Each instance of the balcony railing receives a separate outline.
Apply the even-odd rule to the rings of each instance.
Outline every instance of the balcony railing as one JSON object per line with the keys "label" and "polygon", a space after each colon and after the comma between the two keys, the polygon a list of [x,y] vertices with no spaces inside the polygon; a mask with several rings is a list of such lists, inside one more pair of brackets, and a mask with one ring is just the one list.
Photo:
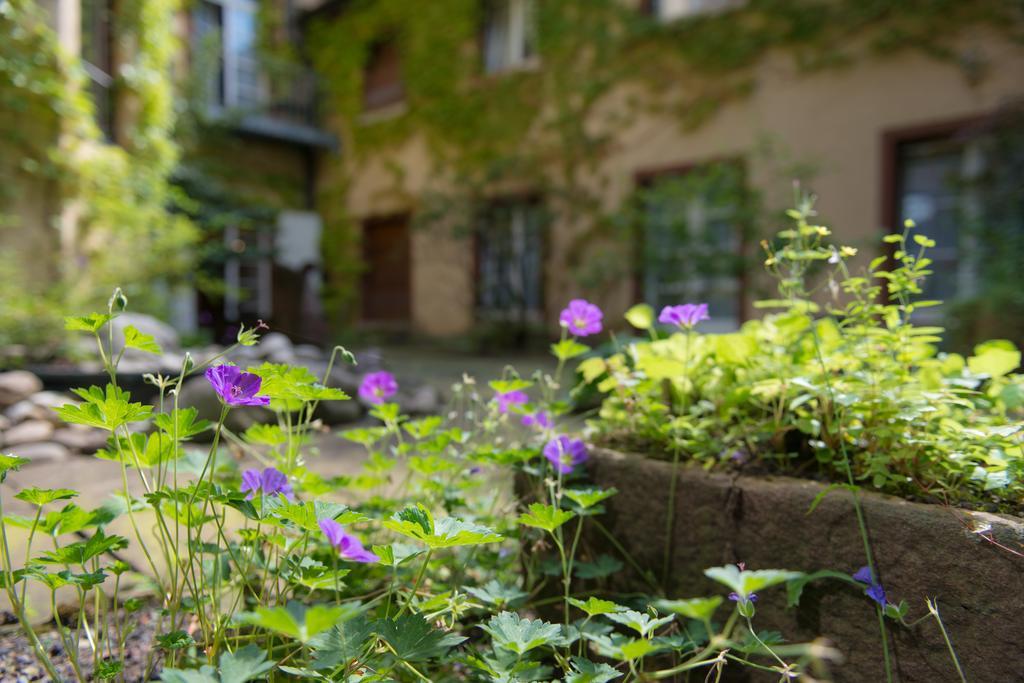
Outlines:
{"label": "balcony railing", "polygon": [[334,147],[336,143],[334,137],[319,127],[319,90],[317,77],[309,68],[299,64],[252,54],[227,54],[211,86],[211,102],[215,104],[214,109],[230,116],[235,127],[245,132],[316,146]]}

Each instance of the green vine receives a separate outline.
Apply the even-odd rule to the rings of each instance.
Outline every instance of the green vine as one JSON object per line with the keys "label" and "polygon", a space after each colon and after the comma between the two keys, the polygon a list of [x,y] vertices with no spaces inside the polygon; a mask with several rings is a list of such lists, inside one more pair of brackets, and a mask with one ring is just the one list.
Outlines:
{"label": "green vine", "polygon": [[[116,61],[113,89],[117,105],[116,145],[105,142],[95,122],[95,107],[86,87],[87,77],[81,59],[61,45],[46,12],[30,0],[5,0],[0,8],[0,110],[0,157],[11,160],[0,165],[5,192],[0,198],[7,225],[44,246],[5,265],[14,268],[16,282],[30,283],[35,297],[30,305],[16,292],[0,286],[3,328],[18,331],[20,341],[46,339],[54,321],[66,310],[94,306],[118,283],[146,305],[160,307],[160,295],[152,286],[153,279],[171,280],[188,269],[195,228],[183,215],[168,210],[173,199],[169,178],[180,157],[174,137],[174,96],[171,69],[178,43],[170,29],[179,8],[179,0],[133,0],[114,3],[112,31]],[[26,221],[19,196],[36,196],[44,195],[46,216]]]}
{"label": "green vine", "polygon": [[[414,13],[403,0],[357,0],[336,13],[315,20],[309,31],[309,52],[328,89],[327,106],[340,126],[346,158],[329,180],[332,188],[344,188],[366,159],[419,137],[428,144],[443,189],[427,191],[434,203],[428,214],[474,216],[473,206],[500,181],[524,181],[550,199],[554,213],[590,217],[597,230],[608,229],[599,199],[601,183],[581,183],[581,173],[595,168],[622,122],[621,117],[595,121],[594,107],[617,86],[633,82],[650,93],[631,106],[673,114],[682,128],[698,127],[712,117],[724,103],[749,95],[757,86],[755,67],[769,52],[782,51],[803,71],[843,68],[864,59],[901,50],[918,50],[938,59],[958,61],[971,81],[984,77],[985,64],[963,61],[950,45],[968,26],[989,25],[1017,41],[1024,40],[1019,6],[997,0],[964,3],[953,0],[798,2],[791,0],[748,0],[742,9],[665,24],[618,0],[566,0],[536,2],[538,67],[492,75],[484,75],[479,46],[484,3],[473,0],[436,0],[418,5]],[[363,75],[375,45],[394,40],[400,53],[406,106],[390,118],[367,116],[362,109]],[[357,237],[342,207],[327,218],[329,229],[352,234],[332,240],[330,262],[356,261],[344,271],[358,273]],[[393,192],[408,193],[396,171]],[[336,288],[354,285],[342,276],[334,281]],[[686,85],[666,90],[666,81]]]}

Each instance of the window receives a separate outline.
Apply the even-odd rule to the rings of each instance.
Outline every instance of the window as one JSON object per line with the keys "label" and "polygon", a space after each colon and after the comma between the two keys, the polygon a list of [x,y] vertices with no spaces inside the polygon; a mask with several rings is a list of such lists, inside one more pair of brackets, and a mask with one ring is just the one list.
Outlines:
{"label": "window", "polygon": [[740,4],[738,0],[648,0],[648,6],[650,14],[662,22],[670,22],[688,17],[718,12],[735,7]]}
{"label": "window", "polygon": [[377,44],[371,49],[364,75],[363,93],[364,97],[364,109],[368,111],[383,108],[403,102],[405,94],[401,71],[401,60],[396,40],[388,40]]}
{"label": "window", "polygon": [[263,104],[266,99],[264,79],[256,49],[258,33],[257,20],[257,4],[255,0],[201,0],[195,6],[193,16],[194,27],[193,36],[196,61],[206,80],[206,95],[208,103],[214,107],[253,108]]}
{"label": "window", "polygon": [[[937,243],[926,255],[934,261],[930,268],[935,274],[924,281],[921,298],[946,302],[978,297],[991,300],[1009,286],[1014,290],[1024,263],[1024,205],[1020,183],[1020,168],[1024,167],[1024,122],[1002,128],[990,126],[985,130],[964,131],[943,136],[908,140],[896,145],[895,203],[897,227],[906,218],[916,223],[915,232],[931,238]],[[939,322],[944,312],[937,308],[924,308],[914,314],[924,322]]]}
{"label": "window", "polygon": [[528,65],[536,58],[535,0],[492,0],[485,5],[485,18],[483,36],[483,50],[484,68],[486,73],[496,73],[524,67]]}
{"label": "window", "polygon": [[478,314],[482,319],[541,323],[543,316],[543,212],[539,202],[526,200],[493,202],[483,213],[478,224],[477,236],[477,302]]}
{"label": "window", "polygon": [[667,305],[708,302],[711,320],[702,326],[708,331],[727,331],[737,328],[742,317],[741,297],[742,247],[742,208],[745,204],[741,167],[723,163],[682,172],[669,172],[646,177],[638,191],[636,206],[638,223],[638,280],[640,299],[658,309]]}
{"label": "window", "polygon": [[83,0],[81,7],[81,56],[89,81],[88,87],[94,105],[96,122],[108,142],[114,139],[114,115],[115,105],[113,89],[114,79],[110,0]]}

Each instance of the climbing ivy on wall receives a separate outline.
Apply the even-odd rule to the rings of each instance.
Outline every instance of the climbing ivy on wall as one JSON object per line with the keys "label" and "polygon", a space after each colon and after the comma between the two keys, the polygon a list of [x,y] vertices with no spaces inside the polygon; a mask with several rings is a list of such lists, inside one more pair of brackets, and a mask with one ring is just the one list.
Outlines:
{"label": "climbing ivy on wall", "polygon": [[[179,0],[121,0],[113,4],[111,27],[117,64],[113,86],[117,103],[117,144],[106,143],[95,122],[94,105],[86,89],[87,77],[79,56],[68,52],[60,43],[48,15],[34,0],[6,0],[0,3],[0,134],[1,213],[6,216],[5,229],[38,236],[46,248],[35,252],[30,263],[8,263],[23,291],[0,291],[0,327],[23,344],[34,336],[52,340],[52,322],[65,308],[79,310],[99,301],[119,284],[144,307],[160,306],[154,279],[170,280],[188,268],[195,229],[184,216],[168,210],[174,199],[168,179],[180,156],[174,137],[175,120],[172,64],[177,44],[173,29]],[[17,203],[19,196],[46,197],[46,208],[33,219]]]}
{"label": "climbing ivy on wall", "polygon": [[[499,181],[518,180],[545,194],[554,213],[587,218],[594,231],[607,231],[612,223],[599,207],[602,182],[580,181],[603,157],[615,133],[632,112],[628,109],[601,121],[592,116],[597,104],[616,86],[629,82],[647,90],[629,106],[671,113],[685,129],[701,125],[726,102],[748,95],[757,86],[754,67],[770,51],[784,51],[804,71],[845,67],[861,59],[902,50],[916,50],[961,64],[967,79],[983,78],[987,64],[963,59],[950,45],[969,26],[988,25],[1019,41],[1024,39],[1020,4],[996,0],[904,0],[747,0],[742,9],[663,24],[623,0],[539,0],[536,4],[539,67],[491,75],[484,74],[479,45],[485,3],[478,0],[437,0],[417,4],[414,12],[405,0],[356,0],[318,18],[310,26],[308,48],[327,88],[327,106],[341,130],[346,157],[329,182],[331,195],[327,210],[329,262],[342,265],[334,281],[335,288],[353,288],[352,276],[358,272],[357,231],[344,214],[345,186],[367,158],[418,136],[428,144],[445,190],[429,193],[433,204],[420,214],[472,217],[474,204]],[[406,107],[390,118],[367,118],[362,111],[363,72],[376,44],[394,39],[400,52]],[[401,169],[395,168],[393,193],[405,193]],[[684,83],[686,87],[665,89],[665,82]]]}

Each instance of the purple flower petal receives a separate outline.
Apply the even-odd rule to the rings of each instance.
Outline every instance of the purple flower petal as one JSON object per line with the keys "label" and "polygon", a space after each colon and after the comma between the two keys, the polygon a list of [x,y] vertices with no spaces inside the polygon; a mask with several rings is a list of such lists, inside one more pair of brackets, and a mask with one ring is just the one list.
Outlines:
{"label": "purple flower petal", "polygon": [[380,558],[373,553],[365,549],[359,539],[345,532],[342,526],[332,519],[321,519],[319,525],[329,542],[339,553],[342,558],[352,561],[367,563],[379,562]]}
{"label": "purple flower petal", "polygon": [[887,598],[883,587],[877,583],[873,583],[865,590],[865,594],[874,601],[883,607],[885,607],[887,603]]}
{"label": "purple flower petal", "polygon": [[570,301],[568,305],[560,314],[560,323],[567,328],[570,333],[576,336],[583,337],[602,332],[603,313],[599,307],[583,299],[575,299]]}
{"label": "purple flower petal", "polygon": [[868,585],[873,584],[873,578],[871,570],[869,566],[864,566],[851,576],[856,581]]}
{"label": "purple flower petal", "polygon": [[525,392],[517,390],[506,392],[497,392],[494,399],[498,404],[500,413],[504,414],[508,412],[511,406],[516,405],[522,405],[528,403],[529,397]]}
{"label": "purple flower petal", "polygon": [[542,429],[549,429],[553,426],[553,422],[549,413],[542,410],[535,413],[529,413],[522,416],[521,422],[524,426],[531,427],[536,427]]}
{"label": "purple flower petal", "polygon": [[207,368],[205,373],[208,380],[224,403],[234,406],[265,406],[269,404],[269,398],[257,396],[262,380],[259,376],[251,373],[242,373],[238,367],[225,364]]}
{"label": "purple flower petal", "polygon": [[579,439],[574,439],[566,435],[560,435],[546,443],[543,449],[543,456],[550,461],[555,470],[563,474],[567,474],[573,471],[575,466],[587,460],[588,456],[585,444]]}
{"label": "purple flower petal", "polygon": [[673,306],[665,306],[662,310],[659,316],[658,321],[663,324],[676,326],[681,328],[690,329],[694,327],[700,321],[709,319],[708,310],[708,305],[705,303],[698,304],[686,303],[688,304]]}
{"label": "purple flower petal", "polygon": [[260,491],[261,485],[261,476],[259,471],[255,469],[248,469],[243,472],[242,479],[241,491],[248,491],[247,500],[252,500],[256,492]]}
{"label": "purple flower petal", "polygon": [[369,403],[378,405],[383,403],[397,392],[398,385],[394,377],[391,373],[383,371],[366,374],[363,378],[358,391],[360,398]]}
{"label": "purple flower petal", "polygon": [[319,521],[319,527],[326,537],[328,541],[333,547],[338,548],[341,544],[344,535],[343,527],[334,520],[325,518]]}

